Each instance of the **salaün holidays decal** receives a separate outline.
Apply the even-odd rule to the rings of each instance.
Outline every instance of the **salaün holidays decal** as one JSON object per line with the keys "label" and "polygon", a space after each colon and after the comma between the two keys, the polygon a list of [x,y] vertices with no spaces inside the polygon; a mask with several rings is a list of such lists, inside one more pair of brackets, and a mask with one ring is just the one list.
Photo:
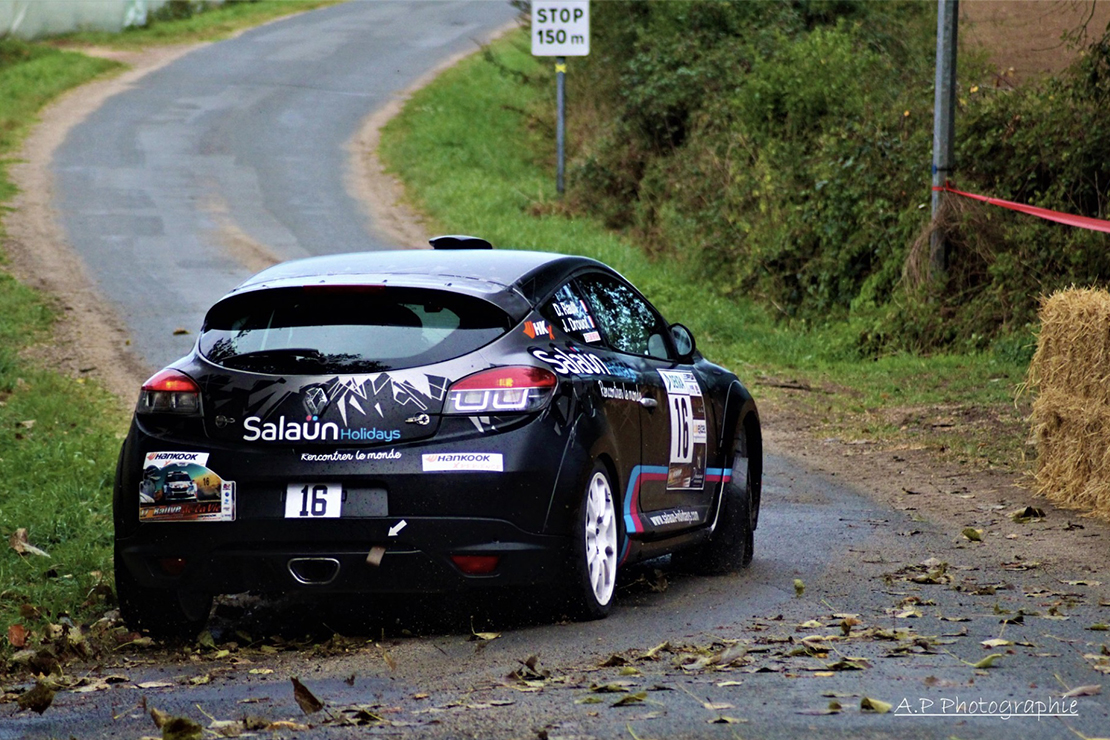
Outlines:
{"label": "sala\u00fcn holidays decal", "polygon": [[235,483],[224,479],[207,467],[209,453],[197,452],[165,452],[150,452],[145,455],[139,493],[139,520],[145,522],[182,521],[233,521],[235,517]]}
{"label": "sala\u00fcn holidays decal", "polygon": [[657,370],[663,380],[667,395],[670,430],[670,458],[667,480],[667,490],[700,490],[704,489],[707,458],[707,432],[704,399],[695,375],[691,371]]}

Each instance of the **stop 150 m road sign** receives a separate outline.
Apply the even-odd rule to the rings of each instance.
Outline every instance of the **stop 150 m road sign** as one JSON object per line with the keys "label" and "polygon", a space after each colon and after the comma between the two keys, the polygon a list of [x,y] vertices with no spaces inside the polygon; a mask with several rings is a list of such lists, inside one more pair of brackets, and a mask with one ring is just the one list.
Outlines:
{"label": "stop 150 m road sign", "polygon": [[537,56],[587,56],[589,52],[589,0],[532,0],[532,55]]}

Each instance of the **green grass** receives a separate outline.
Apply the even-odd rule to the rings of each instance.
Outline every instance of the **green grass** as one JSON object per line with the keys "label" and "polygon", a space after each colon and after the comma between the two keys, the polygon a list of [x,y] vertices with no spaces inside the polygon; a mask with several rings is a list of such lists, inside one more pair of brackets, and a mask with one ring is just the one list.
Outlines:
{"label": "green grass", "polygon": [[[1020,462],[1023,411],[1012,404],[1015,392],[1025,373],[1024,363],[988,354],[933,356],[896,355],[864,361],[853,351],[853,328],[843,325],[814,328],[781,324],[756,302],[722,294],[701,271],[678,260],[652,261],[631,235],[615,233],[591,220],[564,216],[554,189],[553,139],[537,113],[541,106],[555,106],[553,85],[522,84],[517,70],[533,80],[551,78],[527,52],[527,39],[509,37],[491,47],[496,64],[479,55],[466,60],[416,95],[382,133],[381,154],[389,169],[405,181],[411,200],[441,233],[473,233],[491,240],[495,245],[581,254],[611,264],[641,288],[670,320],[688,324],[706,356],[738,372],[762,404],[763,416],[785,411],[806,416],[816,435],[868,438],[892,444],[923,444],[962,460],[1014,466]],[[573,59],[568,74],[568,98],[573,106]],[[790,383],[807,386],[813,390],[790,390],[779,387]]]}
{"label": "green grass", "polygon": [[[47,643],[44,626],[69,618],[79,624],[99,617],[112,602],[104,585],[112,584],[111,489],[119,447],[129,418],[117,399],[98,386],[51,371],[25,350],[37,343],[49,342],[54,313],[52,302],[0,270],[0,561],[0,672],[14,648],[7,642],[7,627],[18,623],[32,631],[30,647]],[[123,65],[66,49],[87,44],[127,48],[215,39],[276,17],[329,4],[335,0],[263,0],[212,9],[180,21],[157,21],[148,28],[131,30],[120,35],[85,33],[34,43],[0,38],[0,209],[6,209],[16,191],[6,169],[44,106],[65,91],[97,77],[124,69]],[[25,528],[30,544],[47,552],[49,557],[18,553],[8,545],[10,536]]]}
{"label": "green grass", "polygon": [[250,0],[209,6],[199,5],[191,16],[163,21],[157,13],[150,18],[147,26],[128,28],[119,34],[99,31],[87,31],[58,37],[54,43],[103,46],[116,49],[134,49],[157,45],[184,44],[223,39],[238,31],[284,16],[338,3],[343,0]]}
{"label": "green grass", "polygon": [[[103,578],[110,578],[110,481],[125,419],[116,401],[102,390],[46,370],[21,357],[23,348],[48,338],[54,312],[45,298],[0,272],[0,470],[0,597],[0,625],[20,622],[30,627],[68,614],[77,619],[92,613],[89,608],[99,605],[99,596],[89,597]],[[16,192],[6,172],[12,157],[46,103],[73,87],[122,66],[116,63],[42,45],[7,39],[0,41],[0,203],[7,203]],[[7,546],[8,538],[20,528],[27,529],[30,543],[48,552],[50,558],[18,554]]]}

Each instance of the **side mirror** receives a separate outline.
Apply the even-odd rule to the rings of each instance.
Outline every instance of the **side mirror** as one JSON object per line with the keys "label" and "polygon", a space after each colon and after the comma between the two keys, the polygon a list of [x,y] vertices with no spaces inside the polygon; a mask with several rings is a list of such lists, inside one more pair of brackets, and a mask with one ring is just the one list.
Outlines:
{"label": "side mirror", "polygon": [[671,325],[670,329],[673,342],[680,360],[689,361],[692,357],[696,349],[695,339],[689,329],[680,323],[676,323]]}

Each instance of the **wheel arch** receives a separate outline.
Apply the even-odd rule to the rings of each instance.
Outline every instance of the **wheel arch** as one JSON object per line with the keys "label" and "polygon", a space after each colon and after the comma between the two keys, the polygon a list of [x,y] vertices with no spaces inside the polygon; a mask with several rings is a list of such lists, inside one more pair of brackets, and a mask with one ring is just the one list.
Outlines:
{"label": "wheel arch", "polygon": [[734,380],[727,390],[721,431],[718,439],[720,458],[730,470],[734,465],[735,441],[742,436],[748,453],[749,473],[751,477],[753,513],[753,528],[758,522],[758,514],[761,497],[763,470],[763,450],[761,426],[758,410],[754,400],[748,391],[738,380]]}

